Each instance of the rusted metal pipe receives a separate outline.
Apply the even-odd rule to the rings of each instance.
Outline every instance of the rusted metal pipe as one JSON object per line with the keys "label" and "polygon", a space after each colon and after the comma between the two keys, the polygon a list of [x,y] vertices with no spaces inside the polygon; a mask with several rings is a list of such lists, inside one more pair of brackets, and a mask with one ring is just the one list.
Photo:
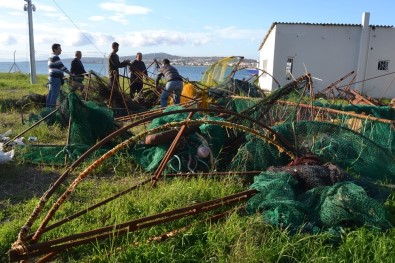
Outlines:
{"label": "rusted metal pipe", "polygon": [[[154,174],[152,182],[151,187],[155,187],[156,183],[161,175],[167,163],[171,156],[174,152],[176,147],[177,147],[178,143],[187,127],[187,125],[183,125],[177,134],[162,160]],[[194,114],[194,112],[190,112],[186,120],[190,120]]]}
{"label": "rusted metal pipe", "polygon": [[[67,177],[72,170],[73,170],[89,156],[92,152],[96,150],[109,141],[113,138],[133,127],[147,122],[156,118],[174,114],[189,112],[202,112],[222,114],[226,114],[231,116],[235,116],[243,119],[248,120],[262,128],[269,131],[272,134],[280,141],[289,147],[290,143],[283,138],[276,132],[266,125],[254,119],[249,116],[241,114],[231,111],[220,109],[200,109],[190,108],[188,109],[184,109],[165,112],[155,114],[148,117],[129,124],[125,126],[110,134],[94,145],[90,148],[84,153],[75,161],[69,167],[44,194],[40,199],[39,202],[34,209],[32,213],[25,224],[21,229],[18,235],[17,243],[23,244],[25,239],[29,232],[32,225],[38,216],[41,212],[45,204],[55,191]],[[292,147],[291,151],[295,152]]]}
{"label": "rusted metal pipe", "polygon": [[[395,121],[381,118],[379,118],[367,115],[359,114],[356,113],[343,111],[329,108],[317,106],[313,106],[314,109],[331,113],[345,115],[354,117],[366,120],[375,121],[383,123],[391,124],[395,124]],[[311,108],[311,105],[304,104],[287,101],[279,101],[276,103],[295,106],[299,106],[302,108]]]}
{"label": "rusted metal pipe", "polygon": [[176,220],[180,218],[213,210],[226,205],[231,205],[247,199],[256,194],[258,190],[251,190],[245,191],[221,198],[204,202],[190,206],[169,211],[150,216],[116,225],[109,226],[77,234],[72,235],[58,239],[26,246],[22,249],[14,248],[8,251],[10,262],[29,259],[44,254],[59,252],[69,248],[89,243],[93,241],[115,237],[120,235],[156,225]]}
{"label": "rusted metal pipe", "polygon": [[[100,202],[89,207],[65,218],[54,223],[55,224],[49,225],[43,229],[42,233],[47,232],[66,223],[87,213],[124,195],[146,184],[147,183],[152,181],[152,176],[151,178],[144,180],[133,186]],[[188,173],[166,174],[165,176],[170,178],[177,177],[191,177],[202,176],[225,175],[256,175],[261,173],[263,171],[250,171],[238,172],[220,172],[198,173],[194,174]],[[31,234],[26,237],[26,241],[30,240],[34,234]]]}

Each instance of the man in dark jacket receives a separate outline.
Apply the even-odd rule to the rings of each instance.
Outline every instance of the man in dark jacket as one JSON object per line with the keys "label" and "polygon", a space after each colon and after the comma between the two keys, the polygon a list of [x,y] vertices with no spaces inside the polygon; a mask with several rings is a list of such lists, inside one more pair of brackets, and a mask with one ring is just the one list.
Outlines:
{"label": "man in dark jacket", "polygon": [[176,68],[170,65],[170,61],[168,59],[164,59],[163,62],[164,65],[158,70],[158,74],[155,82],[157,89],[159,84],[160,79],[163,77],[167,80],[165,87],[162,91],[160,98],[160,103],[162,108],[167,106],[167,101],[169,96],[171,95],[173,96],[174,104],[179,104],[183,87],[183,80],[181,76]]}
{"label": "man in dark jacket", "polygon": [[85,70],[83,65],[81,61],[82,54],[81,51],[76,51],[75,54],[75,58],[72,60],[71,65],[70,71],[74,76],[74,80],[80,83],[82,83],[84,78],[84,74],[88,73]]}
{"label": "man in dark jacket", "polygon": [[115,89],[119,90],[119,73],[118,69],[127,66],[130,62],[130,60],[123,60],[121,63],[117,54],[117,53],[119,49],[119,45],[117,42],[113,42],[112,45],[112,50],[113,50],[109,57],[109,61],[108,65],[109,69],[109,75],[108,75],[110,82],[110,87],[111,89],[115,88]]}
{"label": "man in dark jacket", "polygon": [[145,63],[142,60],[142,53],[138,52],[136,55],[136,59],[128,66],[130,74],[130,94],[131,98],[134,98],[135,92],[140,93],[143,87],[143,79],[148,76]]}

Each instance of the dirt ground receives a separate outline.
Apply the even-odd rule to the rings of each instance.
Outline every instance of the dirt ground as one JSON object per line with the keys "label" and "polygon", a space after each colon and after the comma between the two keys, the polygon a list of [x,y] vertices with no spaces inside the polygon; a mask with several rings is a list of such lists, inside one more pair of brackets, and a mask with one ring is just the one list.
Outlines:
{"label": "dirt ground", "polygon": [[41,197],[51,184],[55,182],[60,175],[60,173],[54,169],[50,171],[41,168],[37,166],[33,166],[19,165],[13,162],[5,164],[0,164],[0,201],[8,200],[13,204],[28,200],[34,197]]}

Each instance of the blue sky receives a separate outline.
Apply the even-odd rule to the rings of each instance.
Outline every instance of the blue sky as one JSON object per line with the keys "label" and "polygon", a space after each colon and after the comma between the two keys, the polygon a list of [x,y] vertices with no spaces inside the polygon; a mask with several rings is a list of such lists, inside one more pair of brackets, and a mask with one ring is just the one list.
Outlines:
{"label": "blue sky", "polygon": [[[259,59],[258,47],[273,22],[299,22],[361,24],[362,12],[370,12],[370,25],[395,25],[395,0],[357,0],[305,1],[285,0],[277,1],[255,0],[141,0],[104,0],[100,1],[90,0],[31,0],[37,9],[33,14],[34,40],[37,60],[47,59],[52,43],[61,43],[63,51],[61,57],[66,58],[73,57],[75,50],[81,50],[84,56],[105,57],[111,52],[111,43],[116,40],[120,45],[119,55],[134,57],[135,52],[150,53],[162,52],[182,56],[243,56],[254,59]],[[28,24],[27,12],[23,12],[24,0],[0,0],[0,61],[12,61],[15,50],[17,61],[29,60]]]}

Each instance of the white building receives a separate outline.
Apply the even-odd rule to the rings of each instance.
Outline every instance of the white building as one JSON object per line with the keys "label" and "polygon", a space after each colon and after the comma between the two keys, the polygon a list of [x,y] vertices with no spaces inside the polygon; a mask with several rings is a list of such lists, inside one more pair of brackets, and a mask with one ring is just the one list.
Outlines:
{"label": "white building", "polygon": [[[395,29],[391,26],[375,26],[369,25],[369,13],[364,13],[362,17],[362,24],[322,24],[300,23],[282,23],[276,22],[272,24],[259,49],[260,55],[259,68],[270,74],[273,78],[267,74],[263,74],[259,80],[261,89],[272,91],[278,87],[276,80],[282,86],[292,80],[292,75],[296,78],[308,72],[314,77],[320,79],[313,82],[315,92],[322,90],[354,70],[356,74],[355,84],[352,88],[374,98],[395,98],[395,41]],[[348,78],[336,86],[348,85],[352,78]]]}

